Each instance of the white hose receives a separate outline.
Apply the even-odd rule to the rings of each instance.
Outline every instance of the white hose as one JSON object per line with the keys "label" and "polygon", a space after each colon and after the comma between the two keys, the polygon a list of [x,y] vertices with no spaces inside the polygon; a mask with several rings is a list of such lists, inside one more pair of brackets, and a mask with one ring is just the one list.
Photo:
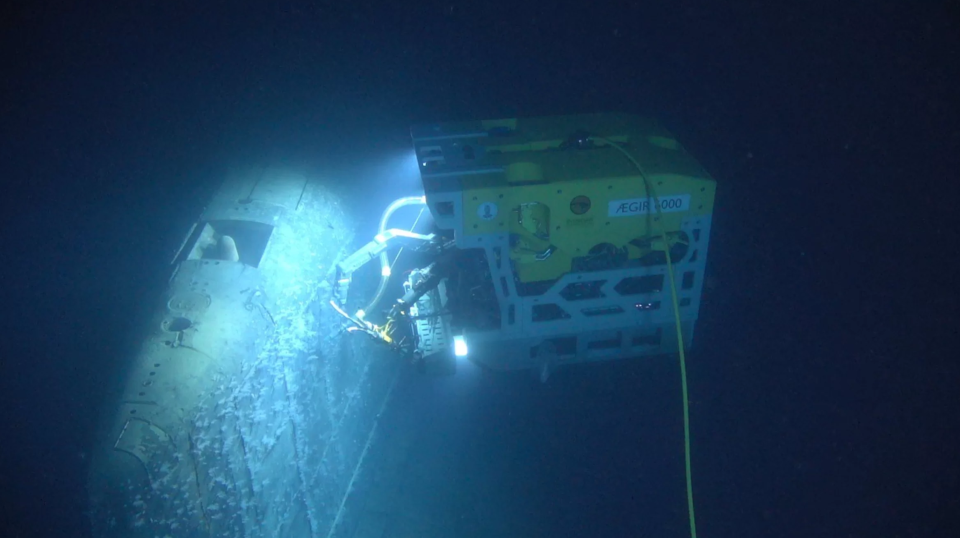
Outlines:
{"label": "white hose", "polygon": [[[401,198],[396,200],[389,205],[382,214],[378,229],[378,233],[384,233],[388,228],[388,222],[394,212],[403,207],[411,205],[423,205],[426,201],[425,196],[414,196]],[[379,256],[381,271],[381,278],[374,296],[368,305],[364,308],[364,312],[371,313],[382,298],[389,280],[390,272],[383,269],[390,267],[390,262],[385,250]]]}

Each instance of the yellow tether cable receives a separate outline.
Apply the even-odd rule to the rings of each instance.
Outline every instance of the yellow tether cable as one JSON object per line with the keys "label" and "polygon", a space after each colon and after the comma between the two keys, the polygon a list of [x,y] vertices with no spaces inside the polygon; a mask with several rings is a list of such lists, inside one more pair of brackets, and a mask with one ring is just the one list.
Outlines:
{"label": "yellow tether cable", "polygon": [[636,168],[644,183],[648,198],[653,198],[657,216],[654,220],[654,225],[662,238],[664,246],[674,314],[680,361],[681,380],[683,403],[685,468],[688,511],[691,538],[696,538],[696,527],[692,486],[692,477],[690,447],[690,430],[688,392],[686,376],[685,355],[679,310],[679,305],[672,261],[670,253],[670,244],[660,222],[662,215],[659,198],[656,194],[646,174],[640,164],[624,149],[620,145],[601,137],[590,137],[591,139],[600,141],[620,151]]}

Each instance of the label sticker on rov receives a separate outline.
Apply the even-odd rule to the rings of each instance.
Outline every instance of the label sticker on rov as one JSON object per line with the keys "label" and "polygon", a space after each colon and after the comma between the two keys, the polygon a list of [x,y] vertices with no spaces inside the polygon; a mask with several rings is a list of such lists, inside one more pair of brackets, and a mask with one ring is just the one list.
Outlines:
{"label": "label sticker on rov", "polygon": [[[615,217],[621,217],[648,214],[651,210],[656,213],[656,209],[653,206],[654,203],[653,198],[635,198],[631,199],[612,200],[608,202],[608,216]],[[684,194],[682,195],[672,195],[659,197],[660,209],[663,213],[686,211],[690,208],[690,194]]]}
{"label": "label sticker on rov", "polygon": [[498,208],[497,204],[490,202],[484,202],[478,206],[477,213],[479,218],[486,220],[491,220],[497,216],[498,212]]}

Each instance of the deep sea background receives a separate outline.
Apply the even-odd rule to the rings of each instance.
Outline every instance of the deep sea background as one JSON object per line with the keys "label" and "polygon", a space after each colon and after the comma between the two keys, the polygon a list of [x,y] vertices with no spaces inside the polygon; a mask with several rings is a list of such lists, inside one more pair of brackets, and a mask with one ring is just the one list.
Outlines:
{"label": "deep sea background", "polygon": [[[0,537],[89,537],[85,515],[86,456],[103,398],[163,289],[171,254],[231,162],[305,161],[316,169],[371,166],[406,147],[410,123],[615,110],[658,118],[718,180],[707,288],[689,364],[694,480],[701,537],[953,537],[960,517],[960,390],[957,205],[960,200],[960,27],[955,2],[561,1],[268,1],[13,2],[2,7],[0,109],[0,318]],[[493,420],[499,407],[521,409],[539,418],[523,424],[531,439],[550,435],[550,452],[518,450],[539,471],[543,484],[531,488],[543,536],[686,536],[677,363],[670,361],[608,364],[559,374],[543,389],[507,376],[487,392],[499,396],[472,420]],[[362,178],[343,194],[359,214],[379,211],[400,189]],[[583,472],[569,473],[572,460],[588,461]]]}

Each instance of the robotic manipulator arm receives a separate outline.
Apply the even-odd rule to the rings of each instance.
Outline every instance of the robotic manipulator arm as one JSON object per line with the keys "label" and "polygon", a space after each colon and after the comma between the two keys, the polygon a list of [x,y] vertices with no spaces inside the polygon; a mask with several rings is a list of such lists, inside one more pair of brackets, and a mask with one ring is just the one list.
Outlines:
{"label": "robotic manipulator arm", "polygon": [[[345,327],[346,332],[361,332],[401,353],[409,353],[413,344],[405,337],[397,339],[393,336],[401,321],[408,321],[409,307],[424,295],[439,285],[449,272],[456,248],[453,241],[443,242],[433,234],[423,235],[396,229],[391,229],[377,235],[372,241],[338,264],[336,284],[330,305],[346,320]],[[384,325],[377,325],[365,319],[367,313],[359,309],[355,315],[348,314],[346,310],[347,296],[353,273],[371,260],[375,259],[390,246],[398,243],[403,244],[413,243],[415,250],[430,252],[436,260],[420,271],[423,278],[392,305]],[[390,276],[390,266],[385,266],[380,269],[384,279]]]}

